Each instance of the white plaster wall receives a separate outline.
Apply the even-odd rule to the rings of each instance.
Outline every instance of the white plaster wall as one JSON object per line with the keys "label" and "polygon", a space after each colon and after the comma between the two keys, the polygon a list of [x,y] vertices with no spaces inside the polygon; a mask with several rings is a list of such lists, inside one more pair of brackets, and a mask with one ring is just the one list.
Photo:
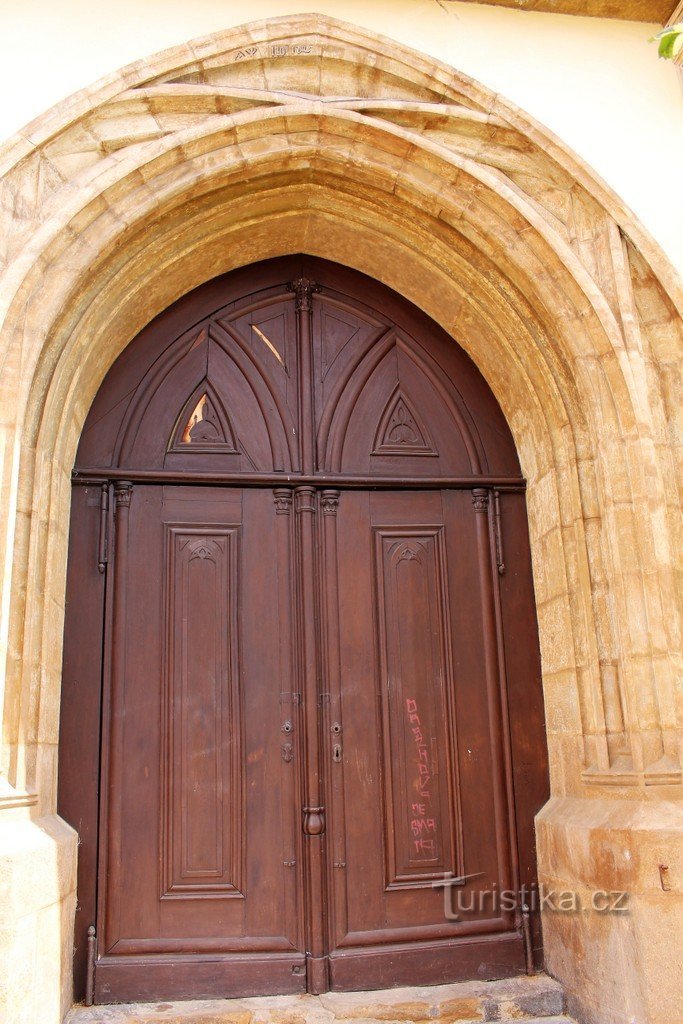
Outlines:
{"label": "white plaster wall", "polygon": [[647,42],[658,26],[636,23],[529,13],[444,0],[253,0],[243,4],[221,0],[55,0],[0,0],[0,139],[5,139],[62,98],[132,61],[188,39],[256,19],[315,10],[389,36],[452,65],[499,92],[544,123],[596,169],[633,209],[683,274],[683,94],[674,66],[657,59],[655,46]]}

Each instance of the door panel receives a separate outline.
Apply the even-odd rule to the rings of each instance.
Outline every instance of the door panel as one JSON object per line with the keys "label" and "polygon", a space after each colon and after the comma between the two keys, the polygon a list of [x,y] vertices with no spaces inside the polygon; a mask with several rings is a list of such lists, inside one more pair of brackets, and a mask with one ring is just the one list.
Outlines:
{"label": "door panel", "polygon": [[380,734],[383,751],[383,785],[385,883],[389,890],[442,877],[445,870],[459,875],[460,820],[451,763],[453,751],[448,700],[452,685],[449,661],[450,641],[443,527],[372,527],[375,552],[375,609],[379,647],[379,675],[381,695]]}
{"label": "door panel", "polygon": [[242,720],[238,684],[240,666],[237,645],[237,564],[239,557],[239,526],[209,529],[165,524],[166,560],[165,568],[166,618],[163,644],[167,657],[162,704],[163,733],[162,762],[166,767],[162,796],[162,813],[164,822],[162,899],[244,893],[242,851],[244,847],[243,822]]}
{"label": "door panel", "polygon": [[[283,758],[280,740],[287,695],[291,694],[290,609],[275,581],[290,579],[288,527],[281,528],[272,491],[242,491],[238,489],[135,487],[130,494],[126,532],[117,511],[114,619],[111,625],[112,663],[106,864],[101,865],[104,934],[97,974],[97,995],[101,1000],[120,999],[138,991],[141,955],[147,958],[146,997],[167,991],[154,974],[170,956],[194,957],[191,969],[178,960],[174,994],[229,991],[299,991],[305,983],[297,879],[298,852],[296,758]],[[240,981],[222,984],[221,976],[237,955]],[[220,957],[212,975],[209,963],[198,971],[203,953]],[[241,962],[247,952],[259,952],[262,956]],[[125,963],[135,955],[139,965]]]}
{"label": "door panel", "polygon": [[339,716],[342,758],[329,761],[332,919],[331,938],[331,976],[334,987],[351,988],[453,980],[472,968],[458,950],[480,936],[477,956],[490,977],[520,969],[523,953],[512,919],[487,905],[455,922],[445,919],[443,887],[432,886],[445,875],[476,874],[476,889],[510,888],[509,824],[501,782],[503,751],[494,747],[491,723],[501,716],[498,701],[488,682],[484,635],[487,621],[486,594],[480,578],[491,566],[478,564],[475,515],[470,492],[344,493],[340,497],[337,517],[336,562],[340,646],[337,694],[331,696],[332,716]]}

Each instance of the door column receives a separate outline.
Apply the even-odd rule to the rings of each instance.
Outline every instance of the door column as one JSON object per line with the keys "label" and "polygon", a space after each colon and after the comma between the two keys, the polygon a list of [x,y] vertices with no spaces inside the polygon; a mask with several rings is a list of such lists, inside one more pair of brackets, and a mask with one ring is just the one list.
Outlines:
{"label": "door column", "polygon": [[[126,592],[125,587],[127,577],[129,518],[132,489],[132,483],[119,480],[114,489],[115,504],[114,509],[115,537],[114,542],[114,574],[111,628],[111,662],[110,701],[108,710],[109,738],[108,757],[104,765],[109,795],[107,810],[106,834],[108,838],[105,863],[100,870],[106,870],[111,891],[120,894],[121,888],[121,872],[120,845],[122,830],[122,803],[115,784],[120,775],[119,761],[122,755],[122,740],[125,711]],[[114,923],[112,919],[118,912],[118,905],[111,908],[109,916],[97,914],[104,918],[104,934],[100,936],[99,951],[104,953],[111,945]]]}
{"label": "door column", "polygon": [[303,707],[303,795],[302,824],[304,839],[305,925],[308,992],[319,994],[329,989],[326,941],[326,896],[324,851],[325,835],[325,809],[323,805],[323,784],[321,768],[321,744],[319,714],[320,697],[319,676],[317,577],[317,504],[315,487],[304,486],[294,489],[294,505],[296,518],[298,607],[297,638],[299,681]]}
{"label": "door column", "polygon": [[299,384],[299,447],[301,471],[305,474],[312,474],[315,469],[314,440],[315,436],[315,414],[313,404],[314,391],[313,380],[311,333],[312,295],[322,289],[305,276],[290,283],[288,287],[295,294],[296,302],[298,345],[300,363]]}

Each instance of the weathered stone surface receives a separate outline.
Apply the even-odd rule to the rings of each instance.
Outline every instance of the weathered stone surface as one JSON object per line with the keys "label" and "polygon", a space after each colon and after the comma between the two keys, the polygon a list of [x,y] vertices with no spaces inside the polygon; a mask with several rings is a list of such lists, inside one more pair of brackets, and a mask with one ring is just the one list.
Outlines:
{"label": "weathered stone surface", "polygon": [[59,1022],[71,1003],[71,960],[73,945],[73,917],[76,899],[76,834],[55,815],[31,821],[22,818],[23,811],[0,814],[0,956],[3,966],[0,976],[0,1020],[30,1024],[41,1019]]}
{"label": "weathered stone surface", "polygon": [[[200,1003],[192,1001],[186,1004],[180,1003],[170,1004],[164,1003],[153,1006],[130,1004],[77,1009],[71,1011],[66,1018],[65,1024],[158,1024],[219,1024],[250,1024],[255,1019],[251,1012],[228,1006],[222,1007],[216,1003]],[[272,1016],[268,1013],[268,1020],[275,1024],[283,1024],[282,1017],[274,1010]],[[304,1024],[305,1020],[304,1016],[297,1016],[297,1024]]]}
{"label": "weathered stone surface", "polygon": [[505,1020],[507,1016],[512,1019],[541,1018],[546,1018],[562,1014],[564,1009],[564,993],[560,990],[552,990],[515,996],[512,1000],[502,1000],[499,1007],[500,1019]]}
{"label": "weathered stone surface", "polygon": [[529,978],[512,979],[496,982],[473,982],[425,988],[403,988],[376,992],[330,993],[318,997],[307,995],[151,1004],[134,1004],[85,1008],[76,1006],[69,1014],[65,1024],[336,1024],[351,1021],[355,1024],[420,1024],[431,1020],[447,1024],[538,1019],[557,1021],[556,1013],[562,1011],[563,993],[558,983],[543,974]]}
{"label": "weathered stone surface", "polygon": [[617,2],[613,0],[476,0],[481,3],[524,10],[604,18],[612,18],[665,24],[677,6],[674,0],[628,0]]}

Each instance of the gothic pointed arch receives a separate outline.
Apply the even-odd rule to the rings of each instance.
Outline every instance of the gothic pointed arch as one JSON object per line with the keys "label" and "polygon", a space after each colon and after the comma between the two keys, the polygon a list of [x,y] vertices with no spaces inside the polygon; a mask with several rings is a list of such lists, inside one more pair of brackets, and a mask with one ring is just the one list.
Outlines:
{"label": "gothic pointed arch", "polygon": [[220,285],[210,284],[197,292],[193,303],[184,303],[182,318],[173,307],[146,327],[137,345],[121,354],[120,371],[106,382],[85,428],[79,457],[83,465],[110,464],[122,467],[239,471],[289,471],[297,469],[295,324],[293,299],[284,280],[255,291],[228,303]]}
{"label": "gothic pointed arch", "polygon": [[[301,254],[264,262],[199,286],[145,327],[114,363],[93,402],[77,456],[73,535],[82,535],[88,513],[81,481],[102,479],[115,507],[111,555],[105,540],[100,563],[110,578],[99,626],[111,622],[110,648],[77,611],[84,566],[72,558],[66,653],[93,648],[102,655],[103,701],[110,710],[99,753],[110,775],[93,831],[106,855],[106,874],[90,841],[83,844],[80,863],[97,873],[99,957],[94,969],[96,1001],[139,995],[140,949],[169,956],[177,996],[222,990],[228,969],[230,990],[297,991],[316,969],[316,987],[373,987],[390,967],[396,979],[451,980],[471,974],[468,941],[443,929],[441,900],[432,898],[435,879],[462,874],[465,857],[475,857],[502,889],[517,871],[513,845],[526,872],[533,874],[532,823],[547,794],[541,689],[524,518],[524,484],[509,427],[487,383],[456,341],[406,300],[371,278],[324,259]],[[313,902],[307,923],[295,910],[315,868],[305,854],[299,875],[291,871],[302,805],[306,836],[326,827],[344,836],[346,888]],[[323,707],[318,691],[324,678],[340,736],[372,770],[355,774],[338,743],[332,755],[345,791],[316,802],[307,798],[308,770],[327,771],[328,748],[312,748],[320,724],[297,710]],[[489,971],[503,975],[522,969],[523,938],[511,915],[494,941],[487,911],[471,932]],[[491,544],[493,486],[503,488],[513,550],[508,561],[523,580],[514,603],[492,588],[504,563]],[[525,787],[515,804],[503,801],[503,780],[513,788],[522,736],[536,737],[534,766],[523,765]],[[100,692],[82,682],[63,708],[67,728],[98,700]],[[524,690],[526,704],[509,708],[511,748],[499,739],[508,678]],[[306,962],[320,923],[335,918],[323,970]],[[497,599],[528,644],[507,646],[493,621]],[[167,966],[145,964],[144,992],[168,995]],[[372,821],[361,835],[346,808],[363,803]],[[76,918],[79,935],[90,926],[93,905],[86,899]],[[484,772],[464,754],[469,742],[494,769]],[[221,949],[224,959],[204,973],[205,949]],[[482,827],[480,801],[499,807]],[[274,911],[271,893],[278,888],[288,895]],[[63,791],[79,781],[65,765]],[[366,956],[368,936],[378,946],[372,963]],[[300,742],[271,743],[281,733]],[[145,822],[130,828],[133,809]],[[136,892],[124,881],[135,872]],[[392,917],[390,931],[376,922]]]}
{"label": "gothic pointed arch", "polygon": [[[226,304],[224,291],[239,287],[240,275],[207,283],[179,306],[155,319],[125,352],[94,402],[85,427],[77,461],[81,467],[111,464],[124,468],[239,472],[296,471],[301,465],[302,401],[296,319],[296,299],[286,275],[295,272],[298,258],[261,264],[245,294]],[[502,413],[481,375],[455,341],[412,306],[392,301],[389,293],[351,271],[308,257],[307,264],[319,283],[311,311],[311,328],[315,341],[311,387],[317,467],[326,472],[386,475],[397,471],[446,477],[491,472],[518,477],[520,465]],[[146,367],[138,382],[132,377]]]}
{"label": "gothic pointed arch", "polygon": [[[680,629],[675,583],[676,356],[683,341],[683,294],[679,276],[631,210],[569,147],[513,104],[451,67],[376,34],[320,15],[294,15],[241,26],[141,60],[52,109],[2,149],[3,188],[10,211],[2,243],[9,262],[1,275],[0,355],[7,412],[0,429],[4,453],[0,497],[8,528],[0,534],[6,663],[4,730],[7,741],[0,807],[35,806],[34,837],[42,818],[55,822],[54,754],[58,740],[58,699],[71,685],[60,661],[69,504],[67,482],[77,450],[97,455],[81,430],[95,395],[114,360],[157,314],[204,281],[253,261],[305,250],[383,279],[461,341],[504,408],[528,482],[530,535],[546,694],[554,800],[538,821],[540,869],[550,881],[557,852],[562,850],[562,882],[574,889],[588,877],[609,888],[605,865],[618,855],[623,829],[611,828],[614,792],[648,803],[648,826],[620,800],[620,822],[631,831],[635,864],[669,836],[670,816],[656,801],[680,790],[681,764],[675,725]],[[675,998],[647,942],[662,889],[656,872],[643,882],[643,923],[622,963],[641,965],[642,991],[624,993],[619,1012]],[[611,951],[621,921],[588,915],[574,923],[576,941],[594,956],[600,980],[616,971]],[[546,930],[550,968],[567,977],[565,922],[549,914]],[[274,420],[279,465],[292,465],[292,423]],[[106,410],[112,441],[132,396],[117,393]],[[76,869],[76,836],[65,828],[59,841],[65,867]],[[573,995],[599,1009],[605,987],[580,984]],[[71,896],[55,884],[48,894],[69,920]],[[61,747],[76,749],[87,740],[80,720],[74,735],[62,732]],[[191,385],[172,406],[164,446]],[[343,323],[329,352],[345,356]],[[587,855],[597,845],[610,853],[599,864]],[[76,809],[93,798],[84,778]],[[63,972],[62,999],[71,994],[69,970]],[[275,464],[267,437],[263,463]],[[172,315],[166,339],[179,337]]]}
{"label": "gothic pointed arch", "polygon": [[416,325],[390,325],[355,364],[348,364],[335,376],[331,374],[330,397],[322,413],[318,439],[321,462],[332,472],[346,471],[386,473],[400,460],[406,471],[431,475],[466,475],[503,467],[510,472],[518,471],[516,457],[505,441],[505,432],[496,412],[483,418],[483,428],[473,413],[485,394],[479,391],[476,374],[451,342],[432,331],[430,352],[414,335]]}

